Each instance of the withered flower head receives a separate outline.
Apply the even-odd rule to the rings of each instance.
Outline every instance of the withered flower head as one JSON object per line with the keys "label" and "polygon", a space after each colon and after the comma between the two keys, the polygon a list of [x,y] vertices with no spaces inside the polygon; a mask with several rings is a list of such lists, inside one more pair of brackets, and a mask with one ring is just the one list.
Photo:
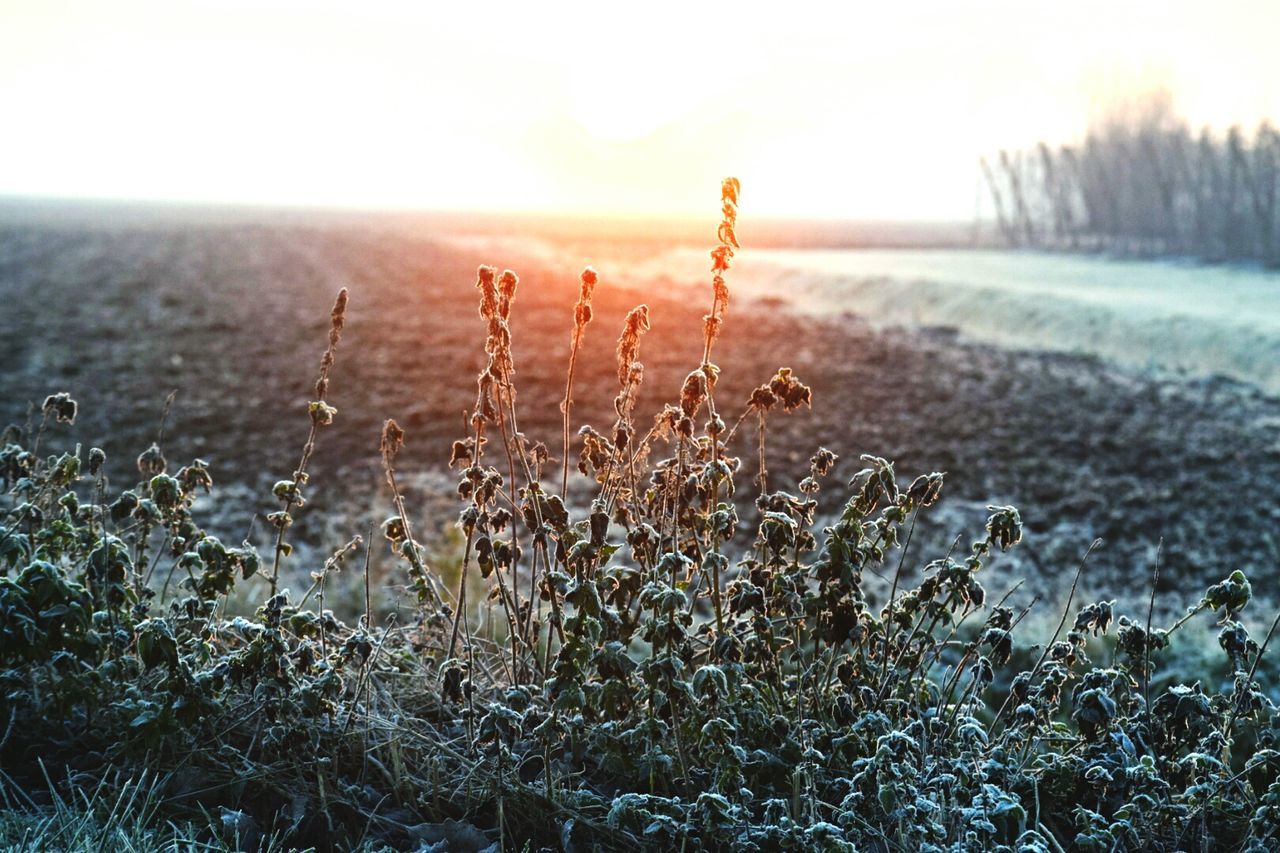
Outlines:
{"label": "withered flower head", "polygon": [[810,459],[810,466],[811,470],[815,475],[824,476],[829,473],[832,468],[839,457],[832,451],[824,447],[820,447]]}
{"label": "withered flower head", "polygon": [[498,310],[498,294],[495,286],[496,268],[482,264],[478,269],[476,286],[481,294],[479,309],[480,316],[486,319],[496,317]]}
{"label": "withered flower head", "polygon": [[598,275],[592,267],[586,267],[580,275],[580,292],[578,300],[575,306],[575,325],[574,330],[575,340],[583,328],[591,320],[593,315],[591,303],[594,289],[598,281]]}
{"label": "withered flower head", "polygon": [[100,447],[92,447],[89,452],[88,459],[88,471],[91,476],[96,476],[102,468],[106,460],[106,454]]}
{"label": "withered flower head", "polygon": [[150,479],[165,472],[167,464],[159,446],[153,442],[137,459],[137,466],[139,473],[146,479]]}
{"label": "withered flower head", "polygon": [[920,506],[926,507],[930,506],[937,501],[944,482],[944,475],[936,472],[926,475],[921,475],[914,480],[907,490],[907,495]]}
{"label": "withered flower head", "polygon": [[76,401],[70,397],[69,393],[61,392],[47,396],[42,405],[43,416],[55,418],[56,422],[70,424],[74,422],[78,409]]}
{"label": "withered flower head", "polygon": [[620,383],[625,386],[629,383],[634,367],[638,366],[637,360],[641,335],[650,329],[649,310],[647,304],[641,304],[632,309],[626,316],[623,329],[617,347],[618,378]]}
{"label": "withered flower head", "polygon": [[331,311],[331,330],[339,332],[344,328],[345,322],[345,314],[349,297],[349,292],[348,288],[344,287],[339,290],[333,307]]}
{"label": "withered flower head", "polygon": [[722,200],[727,203],[730,203],[736,206],[738,202],[738,196],[740,192],[740,181],[735,177],[730,176],[722,179]]}
{"label": "withered flower head", "polygon": [[455,440],[452,445],[449,466],[451,469],[456,464],[469,464],[472,458],[471,449],[467,440]]}
{"label": "withered flower head", "polygon": [[685,416],[692,417],[696,415],[700,407],[707,399],[708,391],[706,374],[700,369],[696,369],[688,374],[684,382],[681,393],[681,410]]}
{"label": "withered flower head", "polygon": [[498,287],[502,296],[509,299],[514,297],[515,292],[518,282],[518,275],[509,269],[505,269],[498,278]]}
{"label": "withered flower head", "polygon": [[498,280],[498,288],[501,298],[499,308],[501,316],[505,319],[510,315],[511,303],[514,299],[518,282],[518,276],[512,271],[507,269],[502,272]]}
{"label": "withered flower head", "polygon": [[385,459],[393,459],[403,446],[405,434],[403,430],[394,419],[387,419],[384,424],[381,437],[380,446],[381,453]]}
{"label": "withered flower head", "polygon": [[780,368],[777,373],[771,380],[768,387],[783,403],[784,411],[790,413],[803,406],[812,406],[812,393],[810,388],[800,382],[794,377],[790,368]]}

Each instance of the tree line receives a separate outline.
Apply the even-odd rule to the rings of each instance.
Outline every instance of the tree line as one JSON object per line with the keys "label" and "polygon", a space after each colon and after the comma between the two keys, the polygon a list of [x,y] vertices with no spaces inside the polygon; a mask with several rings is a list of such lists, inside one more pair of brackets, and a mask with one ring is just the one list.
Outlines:
{"label": "tree line", "polygon": [[992,202],[999,241],[1011,246],[1155,256],[1188,256],[1210,261],[1253,261],[1280,268],[1280,218],[1276,214],[1280,191],[1280,132],[1267,120],[1250,133],[1235,125],[1222,135],[1206,127],[1197,133],[1175,114],[1169,96],[1146,96],[1135,106],[1114,110],[1090,123],[1083,142],[1055,147],[1042,142],[1029,149],[1005,149],[980,160],[981,178]]}

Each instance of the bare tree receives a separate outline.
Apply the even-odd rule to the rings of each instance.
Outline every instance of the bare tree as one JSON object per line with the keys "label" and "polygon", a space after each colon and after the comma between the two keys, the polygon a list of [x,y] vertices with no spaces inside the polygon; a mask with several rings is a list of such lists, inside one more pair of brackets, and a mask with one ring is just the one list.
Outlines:
{"label": "bare tree", "polygon": [[1000,237],[1008,245],[1151,255],[1182,255],[1217,261],[1257,261],[1272,266],[1280,265],[1280,130],[1264,121],[1249,138],[1238,126],[1219,137],[1206,127],[1196,137],[1174,109],[1170,92],[1162,89],[1113,102],[1092,118],[1081,143],[1055,149],[1043,142],[1028,151],[998,151],[996,169],[985,156],[979,166],[994,203]]}

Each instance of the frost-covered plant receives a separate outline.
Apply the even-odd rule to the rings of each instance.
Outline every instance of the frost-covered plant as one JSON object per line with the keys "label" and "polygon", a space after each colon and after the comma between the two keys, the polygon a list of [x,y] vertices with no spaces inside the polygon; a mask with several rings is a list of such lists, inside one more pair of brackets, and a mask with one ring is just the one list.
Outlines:
{"label": "frost-covered plant", "polygon": [[[712,347],[723,331],[740,187],[732,178],[722,184],[723,216],[712,260],[712,308],[705,318],[703,358],[648,426],[639,426],[640,343],[653,318],[644,304],[628,313],[617,346],[619,384],[611,426],[578,429],[577,466],[591,492],[580,504],[568,500],[564,463],[519,428],[510,322],[519,279],[483,265],[476,275],[486,357],[469,422],[449,461],[457,469],[462,576],[456,592],[446,591],[419,541],[395,472],[405,433],[388,419],[378,446],[395,510],[382,526],[415,604],[413,624],[344,624],[324,607],[325,580],[376,543],[352,536],[311,572],[313,588],[297,599],[277,579],[288,519],[279,518],[270,575],[251,544],[231,548],[198,527],[197,506],[214,481],[199,459],[171,474],[158,442],[138,459],[142,482],[114,496],[105,493],[102,450],[44,455],[17,430],[6,430],[0,466],[7,503],[0,517],[0,760],[0,789],[43,779],[41,762],[69,767],[71,779],[146,778],[159,809],[190,816],[213,803],[279,837],[331,847],[499,843],[502,847],[1004,851],[1275,849],[1280,801],[1280,713],[1263,659],[1277,623],[1259,642],[1241,618],[1253,598],[1248,578],[1235,571],[1168,629],[1116,612],[1110,600],[1073,608],[1075,588],[1051,638],[1037,647],[1021,641],[1023,611],[986,592],[983,567],[1022,539],[1018,510],[994,505],[968,545],[914,567],[907,549],[914,523],[942,497],[942,473],[900,478],[890,460],[864,454],[837,515],[820,522],[817,501],[840,465],[836,453],[818,447],[794,487],[767,473],[768,418],[815,404],[812,391],[785,367],[753,391],[727,430]],[[1171,667],[1174,644],[1207,611],[1215,612],[1226,678],[1182,680]],[[326,378],[348,300],[335,304],[307,445],[293,478],[276,485],[286,516],[299,505],[316,431],[332,417]],[[756,488],[739,490],[738,426],[755,416]],[[597,277],[584,271],[570,349],[576,358]],[[43,433],[75,418],[75,401],[60,393],[46,400]],[[243,588],[263,594],[253,617],[225,617],[228,598]],[[480,632],[468,585],[480,586],[500,616]],[[572,370],[563,399],[564,425],[571,426]]]}

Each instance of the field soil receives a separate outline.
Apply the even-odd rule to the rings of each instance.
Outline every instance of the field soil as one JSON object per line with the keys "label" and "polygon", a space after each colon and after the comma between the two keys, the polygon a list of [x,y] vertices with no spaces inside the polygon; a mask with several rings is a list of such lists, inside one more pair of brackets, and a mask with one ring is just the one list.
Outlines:
{"label": "field soil", "polygon": [[[648,281],[624,268],[647,251],[615,235],[604,241],[564,237],[562,253],[532,252],[499,233],[468,239],[399,221],[303,219],[264,224],[248,218],[0,219],[0,422],[40,422],[30,411],[49,393],[67,390],[82,407],[74,426],[48,426],[41,448],[103,446],[117,488],[137,481],[134,458],[156,438],[166,395],[178,391],[161,443],[172,465],[198,457],[210,461],[217,486],[205,519],[220,536],[265,542],[264,526],[249,519],[275,508],[269,484],[291,475],[307,431],[306,410],[337,288],[351,288],[348,320],[330,387],[338,418],[318,439],[309,504],[299,513],[298,537],[314,546],[295,561],[297,570],[391,512],[377,454],[383,419],[394,416],[408,433],[399,466],[421,529],[439,539],[457,516],[447,455],[473,401],[485,330],[476,312],[475,269],[480,262],[513,268],[521,277],[512,320],[522,430],[560,455],[560,409],[578,271],[593,262],[602,275],[578,370],[573,423],[609,427],[616,384],[614,349],[624,314],[640,301],[649,304],[653,325],[640,350],[647,372],[638,410],[643,418],[673,399],[701,353],[701,317],[711,302],[706,278]],[[877,328],[850,312],[816,318],[788,310],[786,291],[733,302],[714,359],[724,369],[716,400],[733,422],[753,388],[785,365],[814,389],[814,409],[769,418],[770,484],[792,488],[819,445],[842,457],[822,496],[824,512],[835,513],[863,452],[895,460],[900,478],[935,470],[947,472],[946,499],[919,523],[907,565],[917,567],[977,535],[990,503],[1020,506],[1027,530],[1024,545],[993,565],[992,594],[1015,577],[1027,578],[1019,595],[1060,599],[1090,541],[1102,538],[1084,574],[1084,591],[1138,606],[1148,595],[1158,544],[1163,541],[1160,608],[1174,611],[1194,602],[1205,584],[1243,568],[1263,595],[1275,587],[1280,558],[1280,402],[1251,386],[1222,379],[1164,379],[1083,356],[977,345],[944,328]],[[743,429],[733,448],[744,460],[738,483],[744,525],[753,522],[755,429]],[[579,479],[574,494],[585,501],[589,484]]]}

